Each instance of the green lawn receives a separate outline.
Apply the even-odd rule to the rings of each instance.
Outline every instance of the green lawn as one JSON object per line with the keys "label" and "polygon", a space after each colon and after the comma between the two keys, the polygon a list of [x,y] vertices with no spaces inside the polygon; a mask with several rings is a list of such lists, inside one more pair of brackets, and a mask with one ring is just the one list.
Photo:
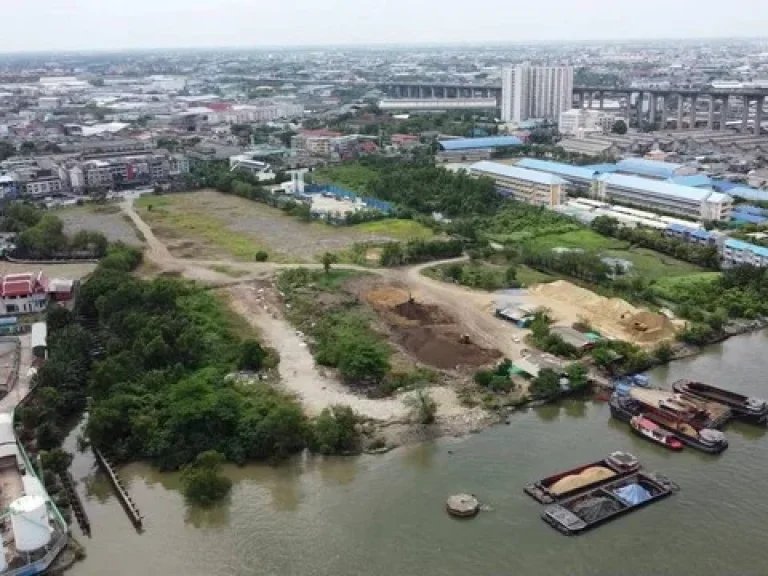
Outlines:
{"label": "green lawn", "polygon": [[350,191],[362,194],[366,193],[368,184],[377,177],[376,171],[356,163],[351,163],[342,165],[322,168],[312,173],[312,178],[315,183],[320,184],[334,184],[343,188],[349,189]]}
{"label": "green lawn", "polygon": [[628,260],[633,263],[632,273],[642,277],[647,280],[655,280],[673,277],[687,276],[704,272],[704,268],[644,248],[630,247],[629,243],[600,235],[590,230],[585,229],[559,234],[539,237],[530,241],[530,245],[538,249],[551,249],[559,247],[572,248],[578,248],[588,251],[594,251],[603,256]]}
{"label": "green lawn", "polygon": [[654,291],[662,298],[673,301],[678,301],[681,295],[704,284],[710,284],[720,276],[720,272],[700,272],[685,276],[669,277],[659,278],[654,286]]}
{"label": "green lawn", "polygon": [[367,234],[387,236],[397,240],[426,239],[433,237],[434,233],[431,229],[413,220],[403,219],[384,219],[365,223],[352,226],[351,229],[363,233]]}

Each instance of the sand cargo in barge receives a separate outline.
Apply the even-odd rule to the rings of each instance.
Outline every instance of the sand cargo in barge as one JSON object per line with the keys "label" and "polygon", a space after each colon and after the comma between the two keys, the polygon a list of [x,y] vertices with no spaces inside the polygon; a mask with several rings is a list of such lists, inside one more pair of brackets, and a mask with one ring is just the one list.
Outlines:
{"label": "sand cargo in barge", "polygon": [[525,493],[541,503],[548,504],[567,498],[581,492],[621,478],[637,471],[640,467],[638,460],[631,454],[618,451],[601,460],[583,465],[547,477],[527,485],[524,489]]}
{"label": "sand cargo in barge", "polygon": [[747,422],[762,425],[768,424],[768,402],[762,399],[751,397],[699,382],[684,379],[673,382],[673,388],[676,392],[702,400],[716,402],[724,405],[731,409],[735,417]]}
{"label": "sand cargo in barge", "polygon": [[660,474],[648,473],[641,471],[591,490],[587,492],[547,507],[542,514],[542,519],[560,532],[567,535],[576,535],[609,521],[644,507],[665,498],[678,489],[674,483]]}
{"label": "sand cargo in barge", "polygon": [[630,423],[633,417],[641,415],[673,434],[683,443],[693,448],[712,454],[719,453],[728,448],[728,443],[723,434],[716,429],[730,419],[732,414],[729,408],[712,402],[703,402],[664,390],[631,388],[625,390],[618,387],[609,400],[609,405],[612,417]]}

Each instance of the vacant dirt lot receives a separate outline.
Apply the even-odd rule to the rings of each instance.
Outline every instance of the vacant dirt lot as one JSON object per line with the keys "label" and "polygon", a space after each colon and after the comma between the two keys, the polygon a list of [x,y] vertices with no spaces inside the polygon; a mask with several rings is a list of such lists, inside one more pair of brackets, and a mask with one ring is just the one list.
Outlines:
{"label": "vacant dirt lot", "polygon": [[491,363],[502,355],[499,351],[481,347],[471,341],[454,318],[438,306],[419,302],[411,298],[408,290],[388,284],[378,286],[361,294],[363,299],[374,308],[390,329],[393,339],[409,354],[420,362],[437,368],[449,370],[464,367],[476,367]]}
{"label": "vacant dirt lot", "polygon": [[64,224],[65,233],[73,234],[81,230],[91,230],[103,233],[109,241],[120,241],[132,245],[141,245],[142,241],[137,234],[134,228],[125,218],[117,204],[109,204],[105,205],[88,205],[61,209],[51,212],[61,219]]}
{"label": "vacant dirt lot", "polygon": [[136,203],[136,210],[166,244],[173,255],[182,258],[201,258],[232,257],[239,260],[252,261],[256,251],[265,250],[270,254],[270,260],[292,262],[314,262],[318,254],[343,250],[356,242],[371,242],[392,240],[388,236],[367,233],[353,228],[333,227],[320,223],[303,223],[275,208],[256,202],[210,190],[202,190],[194,193],[144,197]]}

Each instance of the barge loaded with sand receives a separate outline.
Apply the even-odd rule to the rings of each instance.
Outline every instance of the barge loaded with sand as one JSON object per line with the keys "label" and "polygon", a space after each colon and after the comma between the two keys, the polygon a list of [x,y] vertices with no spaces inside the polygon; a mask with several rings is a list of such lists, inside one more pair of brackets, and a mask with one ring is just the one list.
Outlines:
{"label": "barge loaded with sand", "polygon": [[644,507],[665,498],[679,488],[663,475],[639,471],[621,479],[610,482],[587,492],[547,507],[542,514],[542,519],[563,534],[572,535],[581,533],[613,519]]}
{"label": "barge loaded with sand", "polygon": [[681,394],[705,401],[717,402],[730,408],[736,417],[747,422],[762,425],[768,424],[768,402],[762,399],[751,397],[699,382],[684,379],[673,382],[673,389]]}
{"label": "barge loaded with sand", "polygon": [[612,417],[628,423],[636,416],[642,416],[675,435],[684,444],[708,453],[720,453],[728,447],[728,442],[718,428],[730,420],[732,413],[728,407],[712,402],[704,402],[665,390],[618,386],[610,398],[609,404]]}
{"label": "barge loaded with sand", "polygon": [[623,452],[613,452],[607,458],[552,475],[530,484],[524,488],[524,492],[542,504],[549,504],[567,498],[581,492],[621,478],[637,471],[641,467],[638,461],[633,455]]}

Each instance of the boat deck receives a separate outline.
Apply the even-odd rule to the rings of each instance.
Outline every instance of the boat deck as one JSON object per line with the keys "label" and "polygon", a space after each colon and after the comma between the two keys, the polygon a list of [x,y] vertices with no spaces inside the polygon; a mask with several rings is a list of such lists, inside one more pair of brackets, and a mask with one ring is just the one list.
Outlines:
{"label": "boat deck", "polygon": [[732,416],[732,412],[730,408],[720,403],[699,400],[686,396],[681,403],[679,394],[665,390],[638,388],[631,389],[630,396],[641,402],[657,408],[662,408],[662,401],[674,405],[679,405],[682,409],[685,403],[694,405],[705,411],[709,416],[710,421],[709,426],[718,427],[726,423]]}

